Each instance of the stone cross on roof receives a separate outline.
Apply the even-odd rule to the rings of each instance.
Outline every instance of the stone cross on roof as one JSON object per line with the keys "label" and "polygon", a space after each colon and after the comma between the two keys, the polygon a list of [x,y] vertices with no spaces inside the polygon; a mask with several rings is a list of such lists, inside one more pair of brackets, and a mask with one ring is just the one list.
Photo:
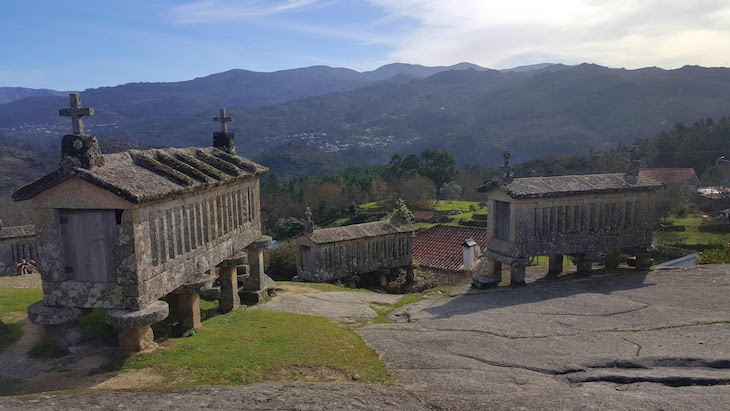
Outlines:
{"label": "stone cross on roof", "polygon": [[225,133],[227,132],[227,128],[226,123],[228,122],[232,122],[232,117],[228,116],[226,116],[226,111],[223,107],[220,110],[220,116],[214,117],[213,121],[222,123],[221,124],[221,132]]}
{"label": "stone cross on roof", "polygon": [[312,217],[312,213],[310,207],[307,207],[305,213],[306,220],[305,221],[305,225],[304,229],[305,233],[312,233],[314,230],[314,223],[311,218]]}
{"label": "stone cross on roof", "polygon": [[73,135],[84,135],[84,130],[82,118],[84,116],[94,116],[94,108],[81,108],[81,102],[79,93],[69,93],[70,101],[70,107],[61,109],[59,111],[59,116],[67,116],[72,118]]}

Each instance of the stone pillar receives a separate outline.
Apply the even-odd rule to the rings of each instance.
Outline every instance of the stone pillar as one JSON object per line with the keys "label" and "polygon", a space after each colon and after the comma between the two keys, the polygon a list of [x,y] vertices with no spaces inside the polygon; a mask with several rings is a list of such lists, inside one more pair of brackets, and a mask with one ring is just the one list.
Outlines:
{"label": "stone pillar", "polygon": [[172,333],[173,337],[182,337],[186,332],[201,329],[202,327],[200,307],[200,299],[198,291],[189,293],[173,293],[168,296],[168,301],[170,305],[170,310],[175,313],[178,319],[177,323],[173,324],[172,329]]}
{"label": "stone pillar", "polygon": [[651,253],[648,247],[644,247],[639,250],[636,257],[636,270],[647,270],[651,268],[653,260],[652,261]]}
{"label": "stone pillar", "polygon": [[556,277],[563,271],[563,265],[564,255],[560,254],[549,255],[549,268],[548,275]]}
{"label": "stone pillar", "polygon": [[488,259],[487,264],[488,275],[494,279],[494,284],[498,284],[502,282],[502,262],[495,259]]}
{"label": "stone pillar", "polygon": [[263,250],[271,244],[272,239],[268,236],[262,236],[247,246],[246,250],[248,265],[249,276],[245,281],[240,291],[242,300],[247,304],[255,304],[268,297],[270,291],[276,289],[276,284],[264,271]]}
{"label": "stone pillar", "polygon": [[221,286],[221,298],[219,304],[221,313],[227,313],[235,309],[240,307],[240,298],[238,294],[237,266],[228,267],[222,265],[219,269],[219,279]]}
{"label": "stone pillar", "polygon": [[515,286],[525,286],[525,275],[526,267],[522,265],[516,266],[512,265],[514,266],[510,266],[510,270],[511,280],[510,285],[514,287]]}
{"label": "stone pillar", "polygon": [[611,248],[606,252],[605,263],[605,267],[611,269],[617,268],[621,262],[621,253],[619,248]]}
{"label": "stone pillar", "polygon": [[44,336],[55,346],[61,348],[67,348],[78,344],[82,339],[81,328],[76,318],[89,313],[92,309],[83,309],[72,307],[49,307],[44,305],[43,301],[39,301],[28,307],[28,317],[31,323],[44,327]]}
{"label": "stone pillar", "polygon": [[138,352],[147,351],[155,349],[157,345],[154,341],[154,334],[152,330],[151,325],[165,319],[169,314],[169,307],[167,303],[163,301],[156,301],[138,311],[124,310],[111,310],[107,311],[106,322],[117,330],[119,346],[123,351]]}
{"label": "stone pillar", "polygon": [[592,262],[588,255],[584,254],[579,254],[575,256],[576,262],[577,273],[581,275],[590,275],[592,271]]}

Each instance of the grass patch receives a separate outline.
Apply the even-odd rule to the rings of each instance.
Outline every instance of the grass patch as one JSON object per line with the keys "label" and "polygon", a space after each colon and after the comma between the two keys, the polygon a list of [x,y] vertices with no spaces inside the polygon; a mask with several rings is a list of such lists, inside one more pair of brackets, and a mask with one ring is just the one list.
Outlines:
{"label": "grass patch", "polygon": [[438,211],[462,211],[466,212],[470,211],[471,206],[476,210],[481,210],[486,211],[486,207],[480,207],[478,202],[473,201],[451,200],[440,200],[435,202],[433,208]]}
{"label": "grass patch", "polygon": [[42,299],[43,295],[42,290],[36,289],[28,289],[0,288],[0,318],[8,328],[10,332],[9,336],[0,341],[0,351],[4,350],[22,337],[22,327],[17,323],[27,317],[27,309],[29,305]]}
{"label": "grass patch", "polygon": [[80,317],[78,320],[81,327],[82,335],[83,340],[89,341],[90,340],[107,339],[114,338],[114,332],[112,327],[106,323],[106,309],[94,309],[90,314]]}
{"label": "grass patch", "polygon": [[20,319],[27,317],[27,309],[31,304],[43,299],[43,292],[39,289],[32,289],[0,288],[0,316],[5,323],[6,317],[11,323],[13,318],[17,318],[19,313],[21,315]]}
{"label": "grass patch", "polygon": [[303,287],[309,288],[324,292],[342,291],[357,292],[373,292],[367,289],[361,288],[354,288],[354,289],[327,283],[300,282],[286,281],[276,281],[277,286],[284,288],[288,286],[292,288]]}
{"label": "grass patch", "polygon": [[685,231],[673,231],[662,229],[655,231],[653,235],[653,242],[656,244],[681,246],[685,244],[688,245],[717,244],[725,246],[730,242],[730,234],[721,234],[703,231],[699,231],[699,227],[702,223],[702,217],[671,217],[666,220],[669,225],[682,226],[686,227]]}
{"label": "grass patch", "polygon": [[448,294],[448,290],[454,287],[444,286],[428,290],[423,292],[404,294],[400,300],[394,304],[371,303],[370,308],[374,310],[378,315],[377,317],[363,322],[359,324],[361,326],[373,324],[385,324],[390,323],[388,316],[394,311],[406,305],[420,301],[422,299],[440,292],[436,298],[440,299],[445,298],[453,298]]}
{"label": "grass patch", "polygon": [[[362,382],[375,383],[390,383],[392,379],[375,352],[371,349],[352,331],[320,317],[251,310],[239,310],[225,315],[217,316],[206,321],[203,329],[191,338],[168,340],[169,348],[128,358],[121,369],[137,369],[149,367],[166,378],[162,385],[235,385],[274,380],[329,379],[326,374],[338,374],[342,376],[359,375]],[[325,373],[310,373],[305,370],[325,370]]]}

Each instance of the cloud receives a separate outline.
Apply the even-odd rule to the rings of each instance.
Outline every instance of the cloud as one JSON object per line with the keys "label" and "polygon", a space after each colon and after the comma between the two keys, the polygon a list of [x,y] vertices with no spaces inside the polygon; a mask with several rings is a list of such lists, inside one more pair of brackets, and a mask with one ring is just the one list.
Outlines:
{"label": "cloud", "polygon": [[224,21],[247,21],[252,19],[297,11],[309,8],[319,7],[317,0],[290,0],[265,2],[256,0],[243,2],[239,1],[211,0],[202,0],[173,8],[170,13],[174,21],[181,24],[189,24],[212,23]]}
{"label": "cloud", "polygon": [[384,11],[389,24],[413,23],[417,28],[399,33],[392,43],[397,44],[389,56],[394,60],[432,65],[451,64],[461,61],[468,61],[495,68],[501,68],[548,61],[574,63],[587,61],[609,66],[633,68],[649,66],[676,67],[687,64],[711,66],[726,65],[730,48],[730,4],[725,0],[668,1],[664,0],[558,0],[551,2],[540,0],[516,0],[505,2],[481,0],[398,0],[369,0]]}

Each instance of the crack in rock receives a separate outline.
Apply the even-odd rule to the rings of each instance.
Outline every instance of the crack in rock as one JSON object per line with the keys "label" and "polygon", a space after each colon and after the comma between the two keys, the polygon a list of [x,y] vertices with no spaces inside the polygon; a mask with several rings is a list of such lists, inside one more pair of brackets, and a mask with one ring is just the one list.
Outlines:
{"label": "crack in rock", "polygon": [[508,339],[543,339],[555,337],[572,337],[580,335],[579,333],[546,335],[524,336],[509,335],[483,330],[459,329],[429,328],[404,328],[382,327],[375,328],[368,328],[369,331],[378,331],[383,330],[388,331],[411,332],[431,333],[436,332],[447,332],[452,333],[456,332],[473,333],[485,334]]}
{"label": "crack in rock", "polygon": [[563,313],[541,312],[537,312],[525,311],[525,313],[541,315],[567,316],[597,317],[605,317],[617,315],[625,314],[641,310],[649,307],[649,304],[644,306],[635,308],[623,311],[605,314],[593,314],[571,313]]}

